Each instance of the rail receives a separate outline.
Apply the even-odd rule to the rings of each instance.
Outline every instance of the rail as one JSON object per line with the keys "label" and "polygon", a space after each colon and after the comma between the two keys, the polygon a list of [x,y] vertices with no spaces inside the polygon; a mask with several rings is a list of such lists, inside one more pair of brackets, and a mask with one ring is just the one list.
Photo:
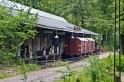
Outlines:
{"label": "rail", "polygon": [[55,60],[46,60],[48,59],[40,61],[37,61],[35,62],[43,67],[51,67],[55,66],[56,67],[57,66],[57,62],[62,61],[63,62],[72,63],[83,59],[88,57],[88,55],[84,55],[84,56],[75,57],[63,59]]}

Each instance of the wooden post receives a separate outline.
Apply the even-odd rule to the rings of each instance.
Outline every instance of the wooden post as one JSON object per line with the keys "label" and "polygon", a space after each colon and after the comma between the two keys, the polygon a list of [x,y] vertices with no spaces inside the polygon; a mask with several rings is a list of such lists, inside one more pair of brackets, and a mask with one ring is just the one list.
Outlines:
{"label": "wooden post", "polygon": [[41,41],[41,29],[40,32],[40,52],[41,50],[41,44],[42,46]]}

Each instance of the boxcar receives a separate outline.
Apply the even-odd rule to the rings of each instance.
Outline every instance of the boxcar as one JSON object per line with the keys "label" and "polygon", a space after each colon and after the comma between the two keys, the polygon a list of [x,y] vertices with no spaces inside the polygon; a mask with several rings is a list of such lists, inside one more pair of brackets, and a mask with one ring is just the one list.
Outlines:
{"label": "boxcar", "polygon": [[71,38],[65,41],[65,54],[68,55],[72,56],[76,55],[80,55],[82,50],[81,49],[81,41],[79,39],[75,38],[71,39],[73,38]]}
{"label": "boxcar", "polygon": [[81,47],[82,51],[82,54],[84,54],[88,53],[88,45],[87,47],[88,43],[88,40],[85,38],[78,38],[82,43],[82,49]]}
{"label": "boxcar", "polygon": [[79,56],[80,55],[88,53],[88,45],[87,47],[88,43],[88,40],[84,38],[77,38],[79,37],[76,38],[65,40],[65,54],[68,55],[72,56],[77,55]]}
{"label": "boxcar", "polygon": [[95,51],[95,40],[92,38],[86,38],[88,41],[88,53],[91,53]]}

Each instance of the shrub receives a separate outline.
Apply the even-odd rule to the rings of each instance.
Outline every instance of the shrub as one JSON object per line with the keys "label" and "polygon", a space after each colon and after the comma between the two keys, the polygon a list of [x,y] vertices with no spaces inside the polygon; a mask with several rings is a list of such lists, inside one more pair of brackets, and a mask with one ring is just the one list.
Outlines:
{"label": "shrub", "polygon": [[[70,77],[66,76],[66,78],[64,82],[113,82],[114,81],[113,74],[113,66],[114,62],[113,61],[113,57],[109,56],[108,58],[102,59],[101,60],[94,56],[91,56],[88,61],[89,61],[90,65],[91,66],[85,66],[80,73],[78,72],[74,74],[76,77],[76,78],[71,76],[70,80],[67,79]],[[59,81],[57,82],[61,82],[64,80],[62,79]]]}
{"label": "shrub", "polygon": [[20,69],[22,73],[22,71],[28,72],[38,70],[41,68],[37,65],[35,64],[24,64],[19,66],[18,65],[18,69]]}
{"label": "shrub", "polygon": [[55,67],[61,66],[64,66],[70,63],[66,61],[59,61],[54,63],[51,65]]}
{"label": "shrub", "polygon": [[[3,71],[0,73],[0,79],[7,78],[7,77],[11,77],[16,75],[22,74],[22,75],[26,76],[26,72],[35,71],[35,70],[39,70],[41,68],[39,66],[35,64],[20,64],[20,65],[16,65],[17,64],[14,65],[11,68],[9,67],[9,69],[8,68],[7,66],[6,69],[4,68],[4,70],[0,70]],[[10,73],[9,70],[11,70]],[[7,70],[5,71],[5,70]],[[8,71],[8,72],[7,72]]]}

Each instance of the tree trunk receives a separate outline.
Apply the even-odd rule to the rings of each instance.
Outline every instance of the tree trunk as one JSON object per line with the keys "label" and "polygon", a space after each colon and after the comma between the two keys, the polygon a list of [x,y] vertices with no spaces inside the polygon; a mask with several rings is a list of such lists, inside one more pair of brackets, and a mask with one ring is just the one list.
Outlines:
{"label": "tree trunk", "polygon": [[124,56],[124,34],[122,35],[120,35],[120,54],[123,54]]}

